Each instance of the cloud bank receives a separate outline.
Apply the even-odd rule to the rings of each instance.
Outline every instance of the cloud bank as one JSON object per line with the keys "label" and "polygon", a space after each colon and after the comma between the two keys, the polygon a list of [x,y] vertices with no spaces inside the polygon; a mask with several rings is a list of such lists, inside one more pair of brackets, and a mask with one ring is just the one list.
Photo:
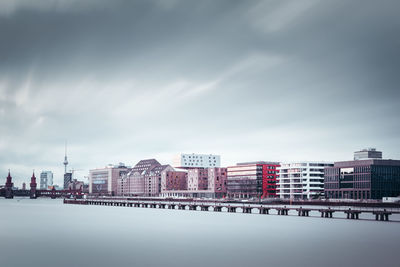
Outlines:
{"label": "cloud bank", "polygon": [[386,157],[399,159],[399,115],[400,21],[397,11],[400,7],[397,1],[239,1],[60,1],[54,0],[22,1],[0,1],[0,176],[5,178],[8,168],[12,169],[17,185],[29,179],[32,169],[55,171],[55,182],[60,184],[63,171],[64,141],[68,139],[70,168],[85,170],[77,174],[81,178],[92,168],[122,161],[131,165],[143,158],[157,157],[162,163],[170,163],[173,154],[183,152],[222,154],[223,165],[252,160],[349,160],[354,150],[369,146],[382,149]]}

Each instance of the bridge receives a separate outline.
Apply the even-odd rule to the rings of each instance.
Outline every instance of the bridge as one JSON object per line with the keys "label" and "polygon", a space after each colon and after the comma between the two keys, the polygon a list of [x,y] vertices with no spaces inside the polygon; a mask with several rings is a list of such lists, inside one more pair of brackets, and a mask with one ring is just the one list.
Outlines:
{"label": "bridge", "polygon": [[12,178],[9,170],[6,180],[5,187],[2,189],[0,189],[0,196],[7,198],[13,198],[14,196],[18,196],[22,197],[24,196],[28,197],[28,195],[31,199],[35,199],[38,197],[42,197],[59,198],[63,198],[73,196],[76,198],[82,197],[82,193],[81,190],[55,190],[54,188],[51,190],[47,190],[37,189],[37,186],[35,174],[33,173],[31,178],[30,189],[28,190],[13,190],[13,185]]}
{"label": "bridge", "polygon": [[123,207],[149,208],[168,209],[172,209],[196,211],[202,211],[225,212],[232,213],[241,212],[247,214],[274,214],[282,216],[295,215],[305,217],[310,217],[315,213],[319,214],[321,218],[333,218],[334,214],[340,213],[344,214],[346,219],[355,220],[359,220],[361,213],[372,215],[375,220],[384,221],[389,221],[389,216],[393,214],[400,214],[400,209],[372,208],[346,207],[347,208],[333,207],[309,207],[279,206],[256,204],[232,204],[220,202],[211,203],[201,202],[192,202],[178,201],[174,202],[170,201],[154,201],[110,199],[64,199],[63,204],[91,205],[112,206]]}

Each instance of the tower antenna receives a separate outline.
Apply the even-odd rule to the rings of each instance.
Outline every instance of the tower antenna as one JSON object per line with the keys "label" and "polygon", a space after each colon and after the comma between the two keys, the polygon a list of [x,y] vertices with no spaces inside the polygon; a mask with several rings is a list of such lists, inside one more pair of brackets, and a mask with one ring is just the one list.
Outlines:
{"label": "tower antenna", "polygon": [[67,167],[68,163],[67,156],[67,139],[65,142],[65,155],[63,165],[64,163],[65,169],[65,173],[67,173]]}

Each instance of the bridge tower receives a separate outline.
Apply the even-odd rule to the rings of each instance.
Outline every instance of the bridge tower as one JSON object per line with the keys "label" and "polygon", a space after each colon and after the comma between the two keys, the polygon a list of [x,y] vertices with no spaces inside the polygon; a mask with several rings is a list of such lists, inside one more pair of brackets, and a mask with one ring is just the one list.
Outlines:
{"label": "bridge tower", "polygon": [[8,175],[6,179],[5,190],[5,198],[9,198],[9,199],[13,198],[13,193],[12,186],[13,188],[12,178],[10,174],[10,170],[9,169]]}
{"label": "bridge tower", "polygon": [[54,185],[51,192],[51,199],[55,199],[56,197],[56,191]]}
{"label": "bridge tower", "polygon": [[36,178],[34,172],[33,173],[33,174],[31,178],[30,189],[30,197],[31,199],[35,199],[37,198],[37,194],[36,187],[37,187]]}

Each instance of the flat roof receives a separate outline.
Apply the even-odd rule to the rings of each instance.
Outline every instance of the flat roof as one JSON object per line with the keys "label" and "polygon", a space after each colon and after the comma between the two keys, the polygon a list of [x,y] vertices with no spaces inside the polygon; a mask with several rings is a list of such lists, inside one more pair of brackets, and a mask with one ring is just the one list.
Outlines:
{"label": "flat roof", "polygon": [[333,167],[348,167],[359,166],[374,165],[393,166],[400,166],[400,160],[384,159],[364,159],[360,160],[356,160],[346,161],[335,162]]}

